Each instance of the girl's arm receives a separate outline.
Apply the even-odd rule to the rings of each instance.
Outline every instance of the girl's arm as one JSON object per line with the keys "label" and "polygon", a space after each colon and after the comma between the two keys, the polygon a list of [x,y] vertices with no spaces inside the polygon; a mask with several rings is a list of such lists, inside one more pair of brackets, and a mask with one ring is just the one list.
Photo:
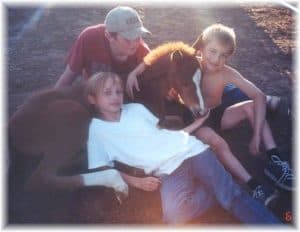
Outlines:
{"label": "girl's arm", "polygon": [[140,178],[142,177],[136,177],[128,175],[124,173],[120,172],[121,175],[125,182],[129,185],[136,188],[146,191],[153,191],[157,190],[157,189],[161,183],[161,182],[158,178],[154,177],[146,177]]}
{"label": "girl's arm", "polygon": [[126,85],[126,91],[130,98],[134,98],[133,92],[133,88],[134,86],[137,91],[140,91],[137,79],[137,76],[141,74],[145,69],[146,66],[144,62],[142,62],[130,73],[129,73]]}
{"label": "girl's arm", "polygon": [[205,116],[195,119],[195,121],[188,126],[183,129],[186,132],[190,134],[192,133],[200,127],[208,117],[209,115],[209,110],[208,112]]}

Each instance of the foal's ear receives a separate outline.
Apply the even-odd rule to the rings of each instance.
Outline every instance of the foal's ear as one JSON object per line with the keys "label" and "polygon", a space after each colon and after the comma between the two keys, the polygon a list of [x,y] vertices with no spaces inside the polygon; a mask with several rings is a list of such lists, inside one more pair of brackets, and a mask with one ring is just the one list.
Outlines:
{"label": "foal's ear", "polygon": [[197,51],[202,49],[203,47],[203,34],[201,33],[193,44],[192,47]]}
{"label": "foal's ear", "polygon": [[177,63],[181,61],[183,56],[182,52],[178,50],[176,50],[172,52],[170,57],[172,62],[173,62]]}

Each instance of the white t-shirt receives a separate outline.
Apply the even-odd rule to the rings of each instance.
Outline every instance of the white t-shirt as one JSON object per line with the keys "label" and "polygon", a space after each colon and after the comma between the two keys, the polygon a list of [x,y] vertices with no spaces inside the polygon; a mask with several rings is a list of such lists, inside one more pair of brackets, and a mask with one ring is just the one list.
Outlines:
{"label": "white t-shirt", "polygon": [[131,103],[123,105],[121,113],[120,121],[116,122],[112,122],[94,118],[90,124],[88,142],[88,164],[89,168],[94,168],[106,165],[113,166],[113,159],[134,167],[140,168],[144,170],[146,174],[153,174],[158,176],[162,174],[170,174],[187,158],[198,154],[208,148],[208,145],[204,144],[199,140],[183,131],[176,131],[158,128],[157,124],[159,120],[146,108],[142,104]]}

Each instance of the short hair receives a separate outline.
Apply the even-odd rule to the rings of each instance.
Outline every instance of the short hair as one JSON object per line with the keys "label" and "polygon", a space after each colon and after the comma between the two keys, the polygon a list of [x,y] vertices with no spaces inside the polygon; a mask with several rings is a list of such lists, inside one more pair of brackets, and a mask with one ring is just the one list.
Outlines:
{"label": "short hair", "polygon": [[97,96],[97,94],[103,90],[105,84],[108,79],[112,79],[115,85],[116,84],[120,84],[123,89],[123,83],[121,79],[116,73],[110,72],[99,72],[93,75],[88,79],[85,91],[86,96],[89,95],[93,96]]}
{"label": "short hair", "polygon": [[231,56],[234,51],[236,47],[236,36],[234,31],[233,28],[231,28],[219,23],[210,26],[204,29],[205,30],[201,33],[192,46],[194,49],[198,50],[202,49],[205,45],[213,39],[217,39],[221,44],[229,47],[230,49],[229,51]]}
{"label": "short hair", "polygon": [[112,38],[116,39],[118,34],[120,33],[116,32],[110,32],[106,31],[111,35]]}

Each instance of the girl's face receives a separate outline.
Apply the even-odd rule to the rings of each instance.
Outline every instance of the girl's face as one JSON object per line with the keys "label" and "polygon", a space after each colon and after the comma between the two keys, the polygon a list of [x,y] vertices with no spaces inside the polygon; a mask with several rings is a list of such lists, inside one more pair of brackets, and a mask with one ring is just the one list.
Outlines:
{"label": "girl's face", "polygon": [[213,39],[207,43],[203,48],[201,52],[203,68],[208,71],[213,72],[219,71],[222,67],[223,68],[227,61],[230,56],[230,48],[221,44],[217,39]]}
{"label": "girl's face", "polygon": [[94,104],[97,109],[98,109],[99,113],[103,115],[119,113],[121,109],[121,107],[123,103],[123,89],[120,82],[118,82],[111,78],[108,78],[105,83],[102,90],[98,92],[96,96],[94,99]]}

